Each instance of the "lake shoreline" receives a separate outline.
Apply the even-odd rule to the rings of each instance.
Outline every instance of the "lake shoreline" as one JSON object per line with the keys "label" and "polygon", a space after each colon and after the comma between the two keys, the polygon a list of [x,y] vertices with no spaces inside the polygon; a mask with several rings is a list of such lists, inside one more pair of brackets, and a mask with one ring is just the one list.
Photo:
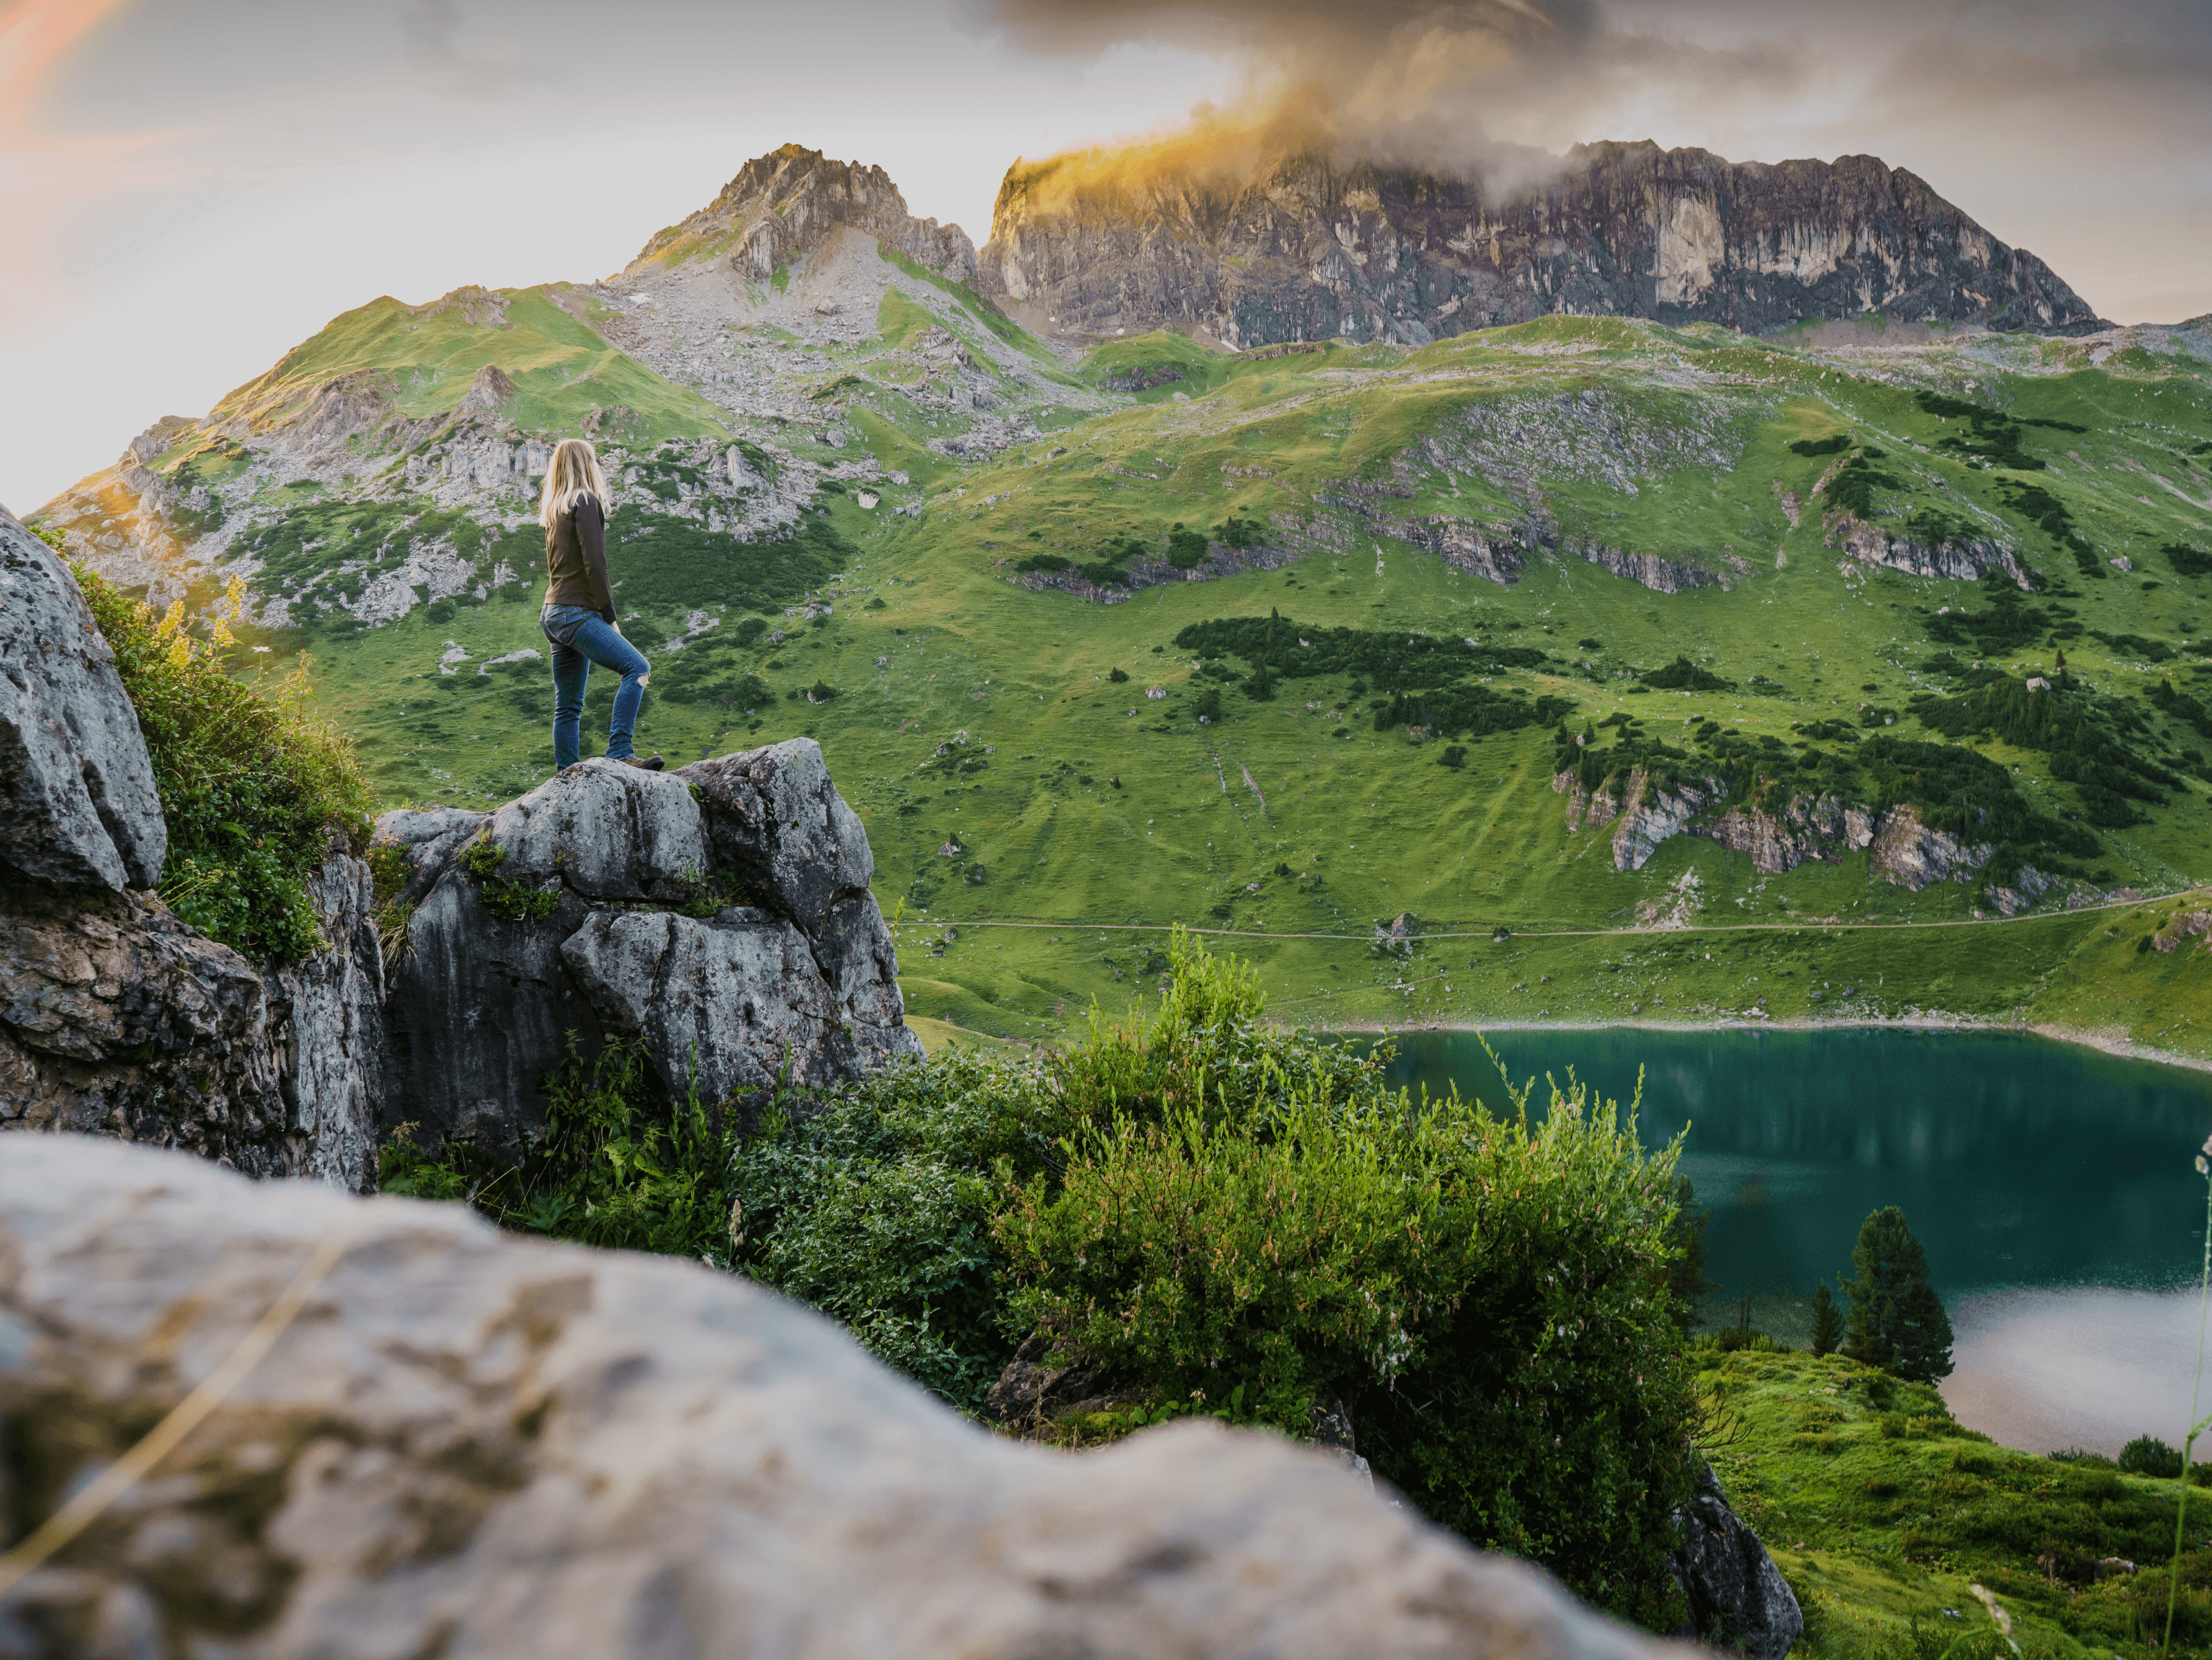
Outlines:
{"label": "lake shoreline", "polygon": [[2045,1023],[2023,1023],[1962,1015],[1928,1014],[1898,1018],[1858,1017],[1828,1018],[1802,1016],[1766,1020],[1735,1018],[1664,1020],[1644,1017],[1614,1019],[1376,1022],[1332,1023],[1323,1029],[1330,1035],[1386,1035],[1412,1031],[1463,1032],[1555,1031],[1644,1030],[1663,1032],[1853,1030],[1902,1030],[2022,1035],[2094,1049],[2117,1058],[2170,1066],[2201,1073],[2212,1073],[2212,1059],[2153,1048],[2121,1032]]}

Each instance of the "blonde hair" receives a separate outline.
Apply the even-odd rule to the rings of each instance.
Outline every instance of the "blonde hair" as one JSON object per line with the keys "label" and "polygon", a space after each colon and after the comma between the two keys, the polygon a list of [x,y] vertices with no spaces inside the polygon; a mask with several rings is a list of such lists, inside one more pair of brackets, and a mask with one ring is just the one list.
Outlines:
{"label": "blonde hair", "polygon": [[546,471],[541,495],[540,521],[548,531],[553,528],[562,514],[571,510],[580,496],[588,493],[597,497],[603,514],[611,516],[611,506],[595,449],[588,441],[570,438],[557,444]]}

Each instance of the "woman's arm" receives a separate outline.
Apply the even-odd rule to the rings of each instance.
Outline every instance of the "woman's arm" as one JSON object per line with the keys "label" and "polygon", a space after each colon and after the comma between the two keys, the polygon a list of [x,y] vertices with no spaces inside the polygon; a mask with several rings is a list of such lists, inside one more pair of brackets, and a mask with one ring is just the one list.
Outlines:
{"label": "woman's arm", "polygon": [[582,553],[593,602],[604,621],[611,625],[616,622],[616,612],[605,564],[604,509],[595,496],[586,494],[578,497],[574,510],[579,545]]}

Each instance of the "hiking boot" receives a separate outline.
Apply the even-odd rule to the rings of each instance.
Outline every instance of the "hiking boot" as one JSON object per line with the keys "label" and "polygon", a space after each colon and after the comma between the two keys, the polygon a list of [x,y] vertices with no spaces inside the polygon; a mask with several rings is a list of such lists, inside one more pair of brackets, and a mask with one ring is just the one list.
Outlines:
{"label": "hiking boot", "polygon": [[660,755],[655,754],[649,757],[640,757],[634,755],[623,758],[623,764],[641,769],[658,772],[665,768],[665,761]]}

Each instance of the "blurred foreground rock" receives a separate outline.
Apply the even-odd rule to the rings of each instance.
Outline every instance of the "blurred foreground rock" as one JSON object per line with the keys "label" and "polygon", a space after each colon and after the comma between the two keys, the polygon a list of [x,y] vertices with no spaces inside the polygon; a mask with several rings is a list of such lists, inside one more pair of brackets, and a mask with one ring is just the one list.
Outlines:
{"label": "blurred foreground rock", "polygon": [[53,1560],[0,1596],[0,1655],[10,1659],[205,1655],[386,1660],[386,1657],[840,1657],[1175,1660],[1389,1656],[1614,1660],[1672,1651],[1595,1615],[1525,1564],[1478,1554],[1380,1498],[1325,1455],[1204,1424],[1176,1425],[1091,1456],[1057,1455],[986,1435],[870,1359],[831,1323],[746,1282],[696,1265],[502,1237],[457,1207],[349,1197],[312,1184],[252,1184],[199,1160],[77,1137],[21,1138],[0,1159],[0,1410],[13,1448],[0,1509],[15,1541],[219,1366],[324,1243],[343,1248],[293,1321],[196,1432]]}

